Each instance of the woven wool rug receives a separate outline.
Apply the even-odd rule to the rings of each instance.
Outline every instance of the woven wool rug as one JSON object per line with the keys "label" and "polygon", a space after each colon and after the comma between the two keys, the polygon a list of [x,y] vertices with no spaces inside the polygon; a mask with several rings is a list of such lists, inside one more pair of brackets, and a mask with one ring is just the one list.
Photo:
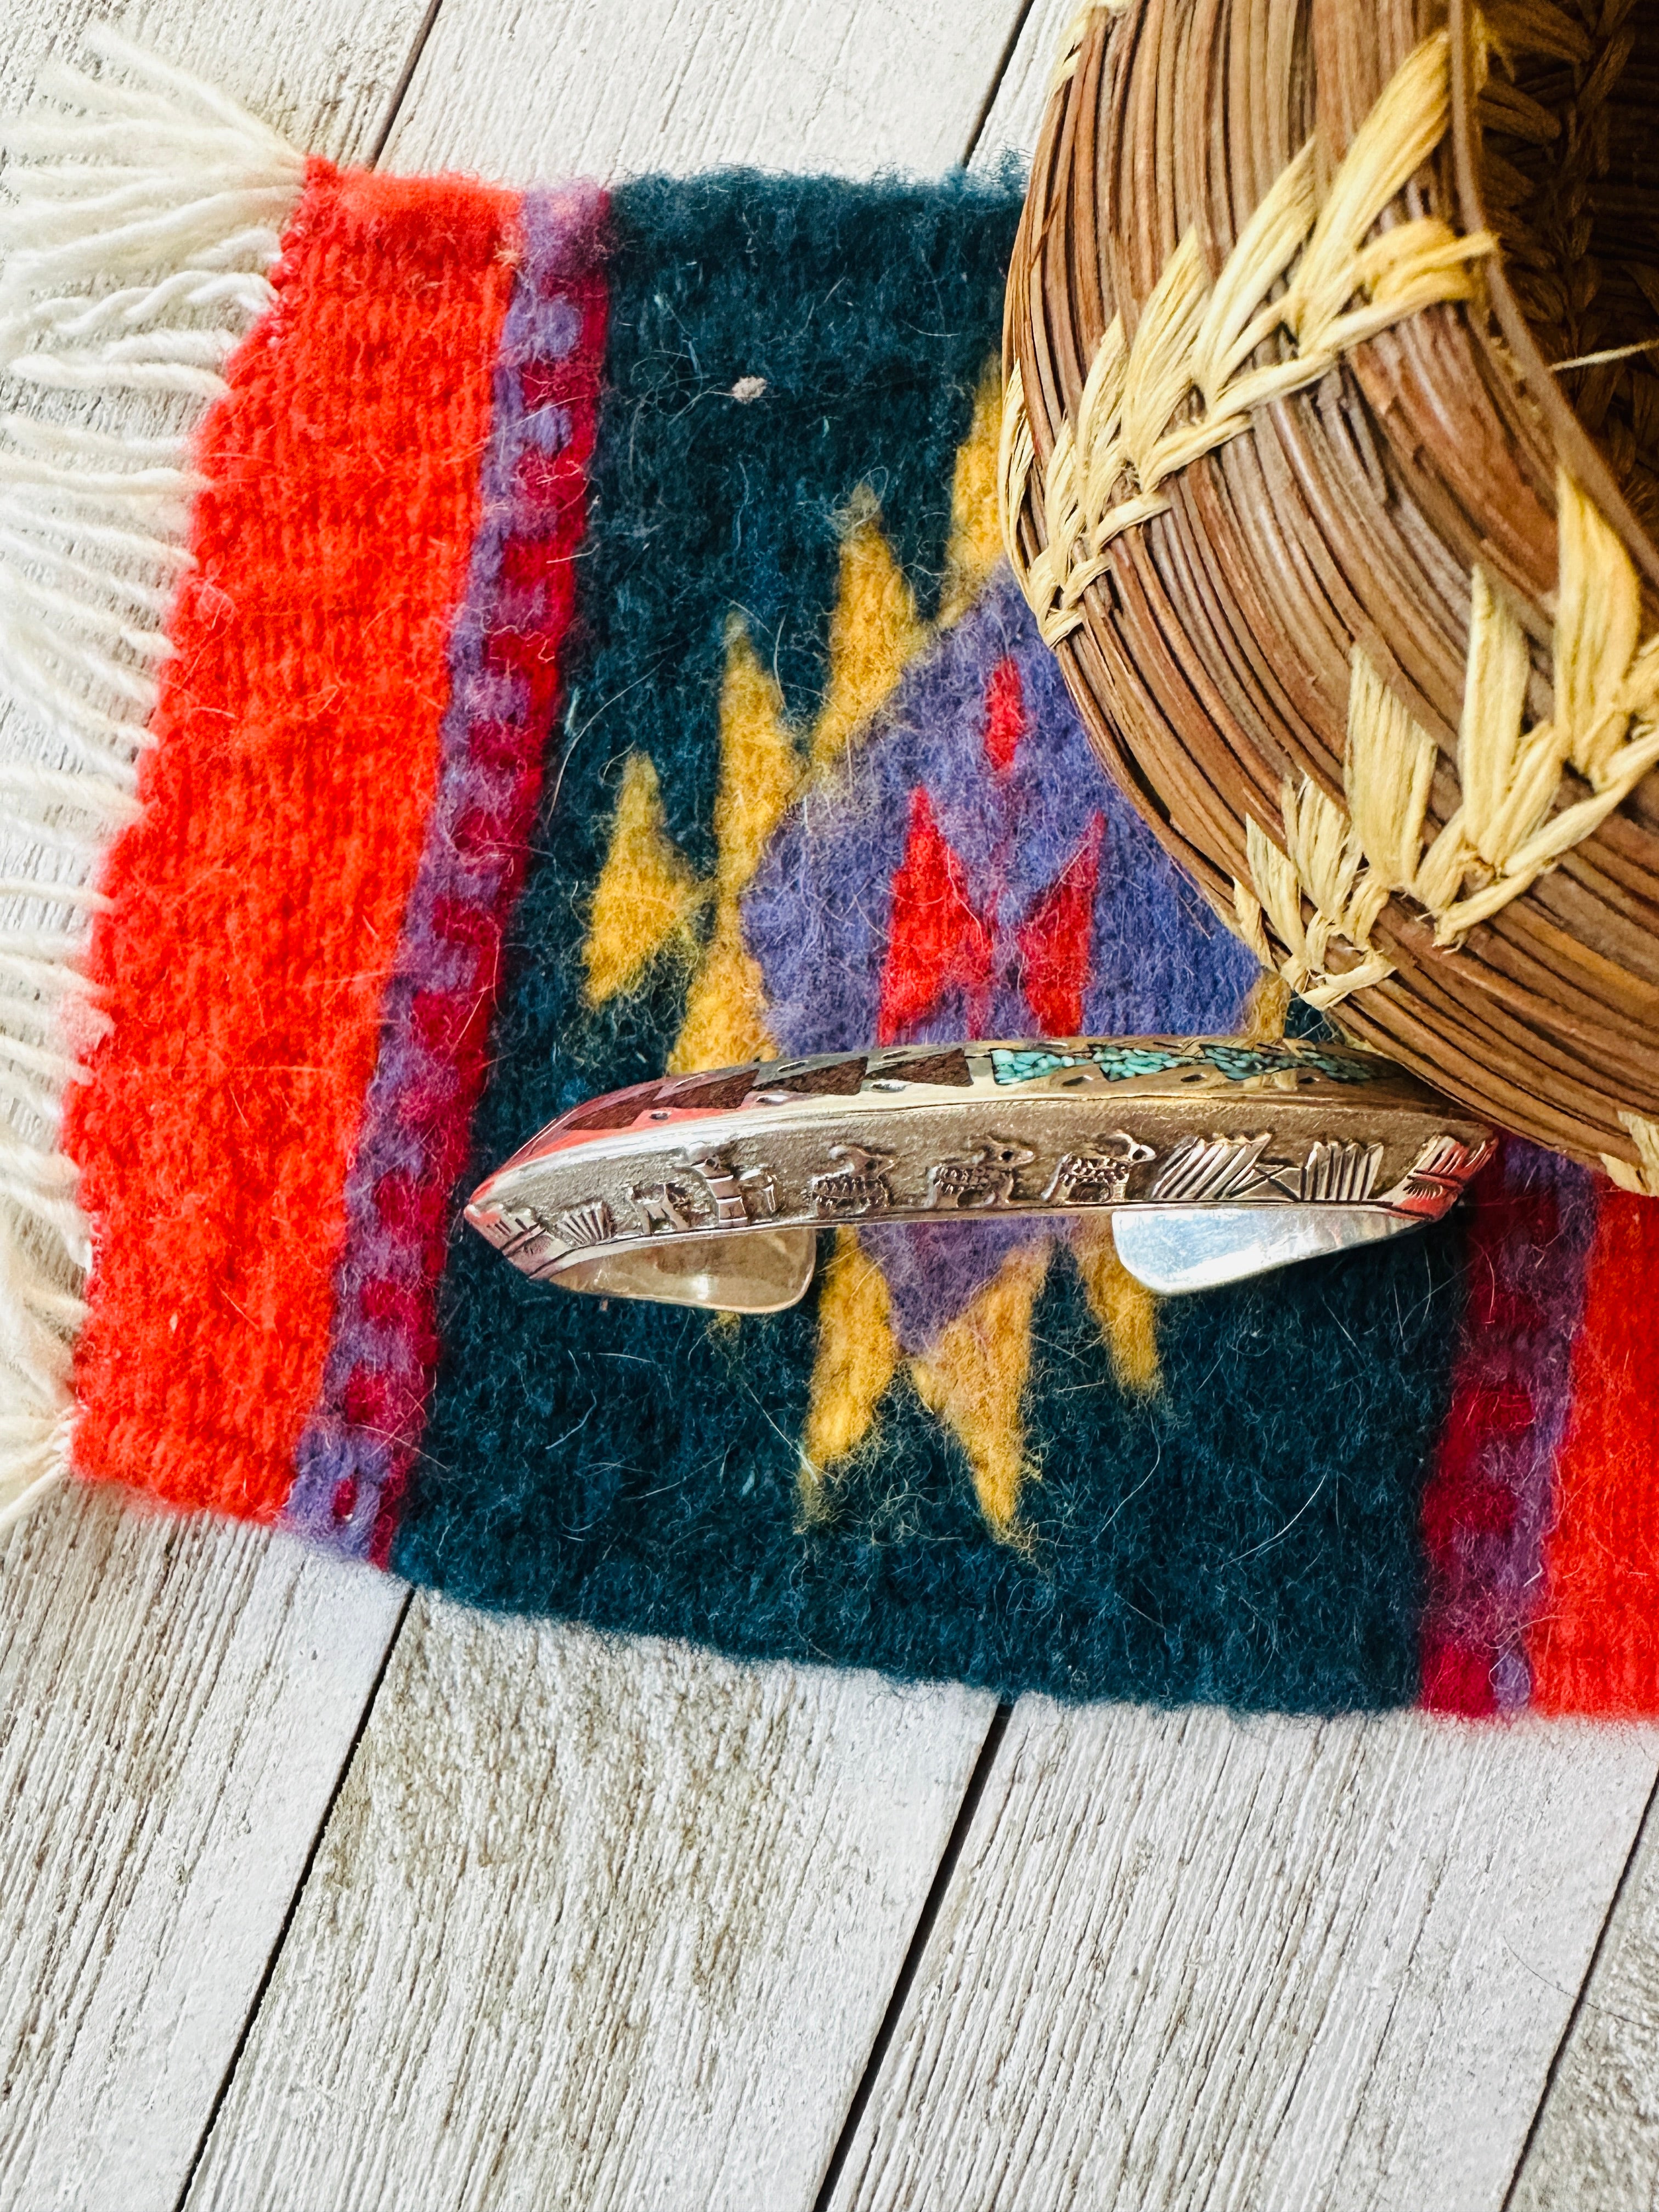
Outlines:
{"label": "woven wool rug", "polygon": [[980,1035],[1265,1030],[1254,962],[1178,878],[1097,763],[998,549],[995,362],[1014,185],[860,185],[736,173],[516,193],[308,163],[228,101],[106,38],[97,77],[68,77],[15,143],[0,297],[0,362],[51,402],[0,430],[0,672],[18,709],[0,784],[7,814],[0,1057],[9,1113],[0,1245],[3,1477],[15,1510],[64,1474],[266,1523],[471,1601],[776,1655],[1021,1691],[1299,1710],[1659,1711],[1659,1375],[1642,1322],[1659,1285],[1659,1209],[1517,1142],[1505,1146],[1466,1208],[1427,1234],[1162,1306],[1126,1276],[1099,1225],[839,1231],[802,1308],[758,1320],[580,1300],[530,1285],[457,1220],[465,1192],[543,1124],[592,1091],[762,1056]]}

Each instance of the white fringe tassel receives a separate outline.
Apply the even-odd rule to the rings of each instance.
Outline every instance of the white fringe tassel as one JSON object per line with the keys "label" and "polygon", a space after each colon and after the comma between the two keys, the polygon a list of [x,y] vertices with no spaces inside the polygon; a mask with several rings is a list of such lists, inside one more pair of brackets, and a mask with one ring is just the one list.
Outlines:
{"label": "white fringe tassel", "polygon": [[224,362],[273,297],[269,275],[303,183],[304,157],[225,96],[149,56],[105,26],[85,38],[103,69],[95,77],[58,65],[41,76],[42,106],[0,126],[8,205],[0,207],[0,374],[33,396],[33,411],[0,412],[0,1528],[9,1524],[66,1472],[72,1413],[70,1374],[89,1252],[73,1165],[58,1147],[64,1094],[101,1020],[82,969],[86,935],[104,902],[95,884],[115,836],[136,816],[137,759],[147,744],[170,599],[185,568],[191,434],[222,385]]}

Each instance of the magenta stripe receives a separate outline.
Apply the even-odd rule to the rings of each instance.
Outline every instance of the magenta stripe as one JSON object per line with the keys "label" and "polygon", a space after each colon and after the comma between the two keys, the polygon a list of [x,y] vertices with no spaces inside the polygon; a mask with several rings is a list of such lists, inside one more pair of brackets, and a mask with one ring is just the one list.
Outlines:
{"label": "magenta stripe", "polygon": [[320,1401],[301,1437],[285,1522],[331,1549],[385,1561],[398,1498],[422,1431],[438,1351],[434,1304],[483,1075],[503,939],[521,886],[574,599],[572,559],[585,528],[586,479],[603,361],[606,300],[601,270],[604,197],[590,188],[527,195],[521,207],[523,260],[504,325],[489,441],[482,462],[483,520],[450,648],[452,695],[442,727],[438,786],[384,1012],[381,1043],[345,1192],[347,1236],[336,1274],[336,1323]]}
{"label": "magenta stripe", "polygon": [[1572,1401],[1572,1349],[1582,1320],[1588,1270],[1599,1212],[1596,1178],[1577,1164],[1512,1138],[1479,1182],[1470,1218],[1468,1303],[1453,1380],[1453,1396],[1423,1512],[1429,1583],[1423,1633],[1425,1703],[1437,1709],[1472,1713],[1517,1711],[1531,1696],[1524,1639],[1546,1592],[1543,1553],[1553,1508],[1555,1469]]}

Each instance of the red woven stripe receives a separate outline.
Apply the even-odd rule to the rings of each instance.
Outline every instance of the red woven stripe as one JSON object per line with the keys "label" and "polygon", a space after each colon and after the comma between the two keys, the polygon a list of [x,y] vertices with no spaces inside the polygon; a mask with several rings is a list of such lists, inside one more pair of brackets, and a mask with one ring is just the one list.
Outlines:
{"label": "red woven stripe", "polygon": [[1598,1207],[1596,1184],[1585,1170],[1511,1139],[1477,1181],[1468,1214],[1467,1299],[1452,1380],[1452,1398],[1421,1505],[1425,1579],[1422,1628],[1423,1702],[1431,1708],[1471,1716],[1518,1710],[1533,1695],[1528,1642],[1544,1594],[1543,1547],[1553,1510],[1555,1474],[1572,1401],[1572,1347],[1580,1328]]}
{"label": "red woven stripe", "polygon": [[283,1503],[300,1427],[318,1396],[327,1347],[345,1168],[375,1052],[381,1001],[434,790],[448,635],[478,520],[477,456],[489,428],[492,374],[509,289],[510,197],[463,182],[343,175],[317,163],[286,248],[274,313],[240,349],[200,442],[208,489],[194,517],[198,567],[174,616],[176,645],[142,787],[145,815],[116,848],[105,887],[116,902],[93,948],[113,1028],[68,1120],[96,1242],[89,1321],[78,1354],[76,1465],[183,1504],[268,1519]]}
{"label": "red woven stripe", "polygon": [[1609,1190],[1603,1203],[1576,1363],[1573,1415],[1559,1468],[1556,1524],[1547,1546],[1548,1595],[1533,1630],[1530,1650],[1536,1704],[1547,1711],[1633,1717],[1659,1713],[1659,1365],[1653,1351],[1654,1315],[1659,1309],[1659,1202]]}

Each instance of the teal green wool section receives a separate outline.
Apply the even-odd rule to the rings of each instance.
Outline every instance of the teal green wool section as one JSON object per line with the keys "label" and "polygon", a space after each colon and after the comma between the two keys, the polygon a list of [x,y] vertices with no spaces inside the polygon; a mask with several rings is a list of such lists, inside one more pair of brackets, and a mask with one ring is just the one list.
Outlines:
{"label": "teal green wool section", "polygon": [[[816,1292],[796,1312],[734,1326],[676,1310],[592,1303],[531,1285],[469,1231],[456,1231],[440,1311],[444,1350],[428,1426],[390,1560],[394,1570],[475,1602],[701,1640],[735,1654],[878,1667],[903,1677],[954,1677],[996,1690],[1326,1711],[1404,1704],[1416,1695],[1420,1483],[1444,1405],[1459,1302],[1456,1228],[1162,1309],[1163,1390],[1144,1401],[1121,1392],[1067,1252],[1057,1250],[1034,1316],[1021,1549],[988,1534],[961,1451],[901,1375],[820,1523],[799,1525],[797,1474],[817,1334]],[[968,428],[980,368],[996,343],[1018,196],[1006,187],[865,185],[737,175],[624,186],[614,196],[609,357],[568,714],[550,740],[547,799],[511,944],[476,1140],[475,1180],[579,1097],[659,1073],[684,1012],[686,974],[665,961],[640,993],[586,1009],[580,949],[627,754],[643,749],[657,766],[671,834],[701,870],[712,863],[719,693],[729,610],[738,606],[801,720],[817,705],[840,551],[836,516],[867,483],[925,613],[935,601],[948,527],[952,456]]]}

